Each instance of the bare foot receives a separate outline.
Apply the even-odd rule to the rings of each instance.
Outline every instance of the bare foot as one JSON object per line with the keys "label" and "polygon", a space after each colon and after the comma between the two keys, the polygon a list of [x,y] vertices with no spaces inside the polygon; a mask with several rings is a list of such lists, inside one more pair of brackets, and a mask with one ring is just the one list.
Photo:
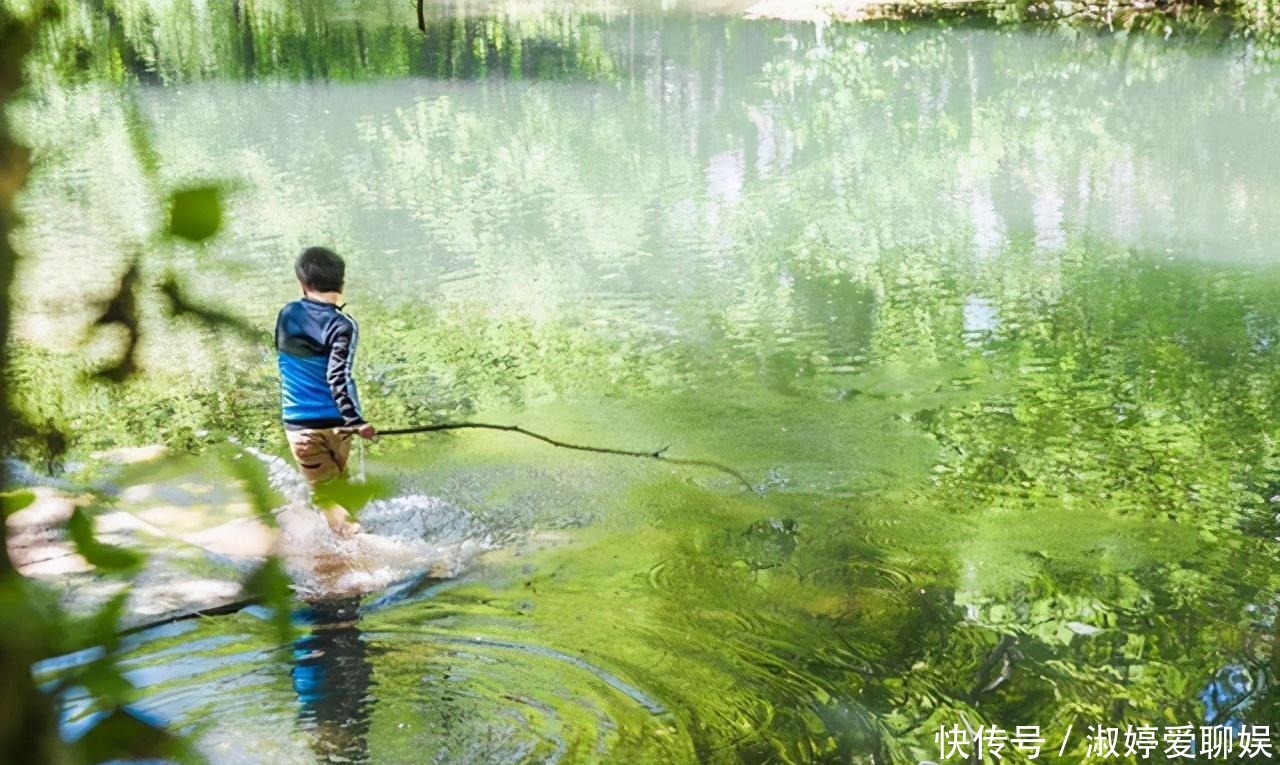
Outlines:
{"label": "bare foot", "polygon": [[360,524],[343,520],[330,520],[330,527],[336,536],[342,539],[350,539],[360,532],[361,529]]}
{"label": "bare foot", "polygon": [[325,518],[330,528],[338,538],[349,539],[355,536],[360,530],[360,525],[352,520],[350,514],[344,509],[340,507],[333,507],[324,511]]}

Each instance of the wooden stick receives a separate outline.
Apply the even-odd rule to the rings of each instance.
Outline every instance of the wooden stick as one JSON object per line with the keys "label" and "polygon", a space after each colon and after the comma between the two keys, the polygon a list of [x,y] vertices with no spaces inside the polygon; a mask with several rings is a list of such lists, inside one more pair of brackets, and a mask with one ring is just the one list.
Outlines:
{"label": "wooden stick", "polygon": [[665,453],[669,449],[669,445],[653,451],[638,451],[569,443],[513,425],[507,425],[473,422],[451,422],[377,431],[379,437],[405,435],[454,430],[467,428],[496,430],[520,434],[557,447],[595,453],[653,459],[678,465],[705,467],[722,472],[733,477],[751,491],[756,493],[756,488],[737,470],[721,463],[709,460],[667,457]]}

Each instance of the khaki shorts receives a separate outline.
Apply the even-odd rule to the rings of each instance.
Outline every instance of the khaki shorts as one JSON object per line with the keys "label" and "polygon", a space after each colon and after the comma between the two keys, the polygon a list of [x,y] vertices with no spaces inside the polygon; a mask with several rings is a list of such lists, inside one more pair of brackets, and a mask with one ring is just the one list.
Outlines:
{"label": "khaki shorts", "polygon": [[322,482],[345,474],[354,434],[333,429],[307,429],[305,430],[286,430],[286,435],[292,453],[304,477],[313,484]]}

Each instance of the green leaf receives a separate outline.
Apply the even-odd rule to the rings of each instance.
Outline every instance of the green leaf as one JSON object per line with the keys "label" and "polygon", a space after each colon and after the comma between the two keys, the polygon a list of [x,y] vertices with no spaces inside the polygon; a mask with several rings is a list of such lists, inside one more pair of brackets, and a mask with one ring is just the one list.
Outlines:
{"label": "green leaf", "polygon": [[228,471],[238,480],[246,494],[255,513],[262,522],[272,527],[276,526],[276,518],[273,511],[283,504],[283,498],[271,487],[266,465],[239,448],[232,447],[222,450],[222,460]]}
{"label": "green leaf", "polygon": [[313,491],[314,503],[323,507],[338,505],[349,511],[353,516],[372,500],[392,495],[393,487],[389,482],[382,480],[371,480],[364,482],[355,482],[341,478],[316,485]]}
{"label": "green leaf", "polygon": [[170,235],[197,242],[210,238],[220,230],[222,219],[222,191],[217,186],[205,186],[176,191],[171,195],[169,203],[169,226],[168,231]]}
{"label": "green leaf", "polygon": [[109,656],[88,664],[75,674],[75,684],[82,686],[91,696],[106,706],[115,706],[128,703],[136,694],[136,688],[124,676],[114,657]]}
{"label": "green leaf", "polygon": [[91,521],[81,508],[76,508],[68,522],[68,528],[77,551],[92,565],[106,571],[118,571],[124,573],[134,571],[142,565],[143,559],[138,553],[116,546],[104,544],[98,541],[94,534]]}
{"label": "green leaf", "polygon": [[129,588],[115,595],[96,612],[85,621],[86,635],[85,645],[102,645],[110,651],[115,647],[119,639],[120,624],[129,598]]}
{"label": "green leaf", "polygon": [[189,761],[192,754],[181,739],[125,709],[115,709],[98,723],[74,745],[85,762],[99,762],[124,759],[152,759],[179,758]]}
{"label": "green leaf", "polygon": [[0,517],[7,517],[24,509],[34,503],[36,498],[34,493],[29,491],[13,491],[0,493]]}
{"label": "green leaf", "polygon": [[290,578],[277,557],[273,556],[266,559],[262,565],[252,573],[243,586],[247,592],[262,599],[265,605],[273,611],[272,621],[282,642],[290,642],[297,636],[292,621],[292,592],[290,586]]}

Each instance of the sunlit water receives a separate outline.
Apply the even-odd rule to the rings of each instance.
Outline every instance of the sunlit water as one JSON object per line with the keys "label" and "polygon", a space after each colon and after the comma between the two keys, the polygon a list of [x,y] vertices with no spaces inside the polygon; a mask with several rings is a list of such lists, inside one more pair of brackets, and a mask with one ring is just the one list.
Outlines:
{"label": "sunlit water", "polygon": [[[325,241],[349,257],[349,310],[362,320],[362,380],[372,419],[393,426],[441,415],[512,421],[568,440],[718,459],[751,476],[756,493],[715,472],[556,450],[508,435],[475,433],[388,442],[371,450],[369,469],[399,487],[361,519],[377,540],[334,541],[304,516],[291,543],[305,637],[283,646],[256,610],[158,628],[132,637],[127,658],[141,713],[196,736],[213,762],[912,762],[939,756],[931,738],[939,725],[1041,725],[1056,746],[1068,725],[1275,722],[1277,536],[1280,285],[1273,263],[1280,225],[1280,76],[1248,48],[1184,40],[1003,29],[786,24],[671,11],[511,10],[491,16],[437,12],[424,39],[399,7],[316,22],[309,14],[155,22],[168,31],[132,53],[167,180],[212,178],[234,184],[227,230],[206,248],[169,254],[197,294],[266,326],[292,292],[288,258],[303,245]],[[108,290],[128,249],[154,217],[123,126],[118,88],[100,81],[47,88],[19,112],[46,162],[28,193],[22,329],[31,342],[64,348],[79,316],[70,295]],[[205,335],[158,330],[145,352],[179,397],[220,385],[238,391],[215,411],[269,433],[275,392],[266,354],[237,354],[221,369]],[[176,408],[166,436],[213,410]],[[66,707],[69,732],[90,719],[73,698]]]}

